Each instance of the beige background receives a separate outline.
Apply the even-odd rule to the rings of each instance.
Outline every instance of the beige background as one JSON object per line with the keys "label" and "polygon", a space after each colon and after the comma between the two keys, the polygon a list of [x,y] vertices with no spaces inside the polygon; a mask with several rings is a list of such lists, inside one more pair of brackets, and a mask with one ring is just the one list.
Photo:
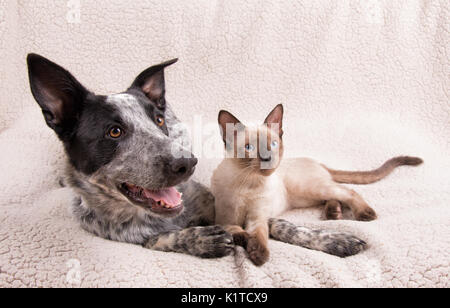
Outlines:
{"label": "beige background", "polygon": [[[212,1],[103,1],[81,0],[79,21],[73,19],[76,1],[0,0],[0,169],[3,175],[0,182],[0,286],[33,286],[66,285],[67,260],[75,258],[81,260],[84,286],[124,285],[144,286],[448,286],[450,239],[450,188],[449,17],[449,1]],[[284,103],[286,110],[286,142],[290,156],[311,156],[335,168],[356,169],[375,167],[392,156],[406,154],[422,156],[427,163],[419,169],[404,168],[382,183],[358,189],[379,213],[380,220],[369,224],[350,222],[322,222],[319,210],[296,211],[285,216],[298,224],[350,231],[368,240],[372,247],[364,254],[344,260],[273,242],[271,263],[258,270],[245,261],[243,252],[219,261],[202,261],[186,256],[150,252],[137,247],[102,241],[82,232],[66,212],[69,191],[58,189],[57,183],[64,157],[56,138],[45,126],[29,90],[25,61],[28,52],[39,53],[66,67],[86,86],[100,95],[123,91],[141,71],[151,65],[176,57],[181,61],[167,71],[168,99],[178,115],[187,123],[198,122],[195,116],[201,115],[204,122],[214,122],[220,109],[228,109],[243,120],[262,121],[275,104]],[[219,159],[202,159],[197,177],[206,184]]]}

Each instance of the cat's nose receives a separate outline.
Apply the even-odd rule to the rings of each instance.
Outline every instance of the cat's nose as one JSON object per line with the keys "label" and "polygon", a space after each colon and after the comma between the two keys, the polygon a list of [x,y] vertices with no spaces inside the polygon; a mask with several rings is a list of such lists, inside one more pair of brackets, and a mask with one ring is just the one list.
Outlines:
{"label": "cat's nose", "polygon": [[271,161],[271,157],[267,158],[261,158],[259,159],[263,162],[270,162]]}

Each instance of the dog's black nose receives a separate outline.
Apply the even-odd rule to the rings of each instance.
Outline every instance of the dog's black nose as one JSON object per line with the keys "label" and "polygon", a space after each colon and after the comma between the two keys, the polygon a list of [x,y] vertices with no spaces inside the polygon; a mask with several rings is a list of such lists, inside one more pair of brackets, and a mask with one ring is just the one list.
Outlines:
{"label": "dog's black nose", "polygon": [[170,166],[171,168],[172,173],[175,175],[181,176],[186,174],[190,174],[194,171],[193,170],[198,163],[198,159],[196,158],[179,158],[181,159],[176,159],[172,161]]}

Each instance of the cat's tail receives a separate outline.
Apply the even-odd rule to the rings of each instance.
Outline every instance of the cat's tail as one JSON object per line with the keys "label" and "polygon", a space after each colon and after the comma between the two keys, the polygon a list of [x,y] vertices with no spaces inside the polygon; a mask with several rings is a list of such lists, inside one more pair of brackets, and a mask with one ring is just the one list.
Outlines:
{"label": "cat's tail", "polygon": [[334,181],[338,183],[362,185],[375,183],[383,179],[392,173],[397,167],[404,166],[419,166],[424,162],[421,158],[415,157],[404,156],[402,157],[397,157],[387,161],[384,165],[377,169],[372,171],[362,171],[358,172],[342,171],[334,170],[324,167],[329,171],[332,176]]}

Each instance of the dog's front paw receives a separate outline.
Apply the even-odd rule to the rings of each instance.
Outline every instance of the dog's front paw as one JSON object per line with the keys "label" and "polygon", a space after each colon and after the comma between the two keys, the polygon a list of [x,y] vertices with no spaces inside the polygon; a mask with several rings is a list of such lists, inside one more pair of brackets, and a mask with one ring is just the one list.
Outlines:
{"label": "dog's front paw", "polygon": [[324,241],[323,246],[321,250],[326,253],[337,256],[343,258],[355,255],[361,252],[367,248],[367,243],[364,241],[352,235],[345,233],[335,233],[333,234],[329,234],[325,236],[326,240]]}
{"label": "dog's front paw", "polygon": [[234,248],[234,243],[233,236],[229,233],[219,226],[213,226],[209,227],[204,227],[194,228],[192,233],[189,237],[192,242],[186,245],[191,245],[190,252],[194,255],[203,258],[219,258],[224,257],[229,255],[233,252]]}

